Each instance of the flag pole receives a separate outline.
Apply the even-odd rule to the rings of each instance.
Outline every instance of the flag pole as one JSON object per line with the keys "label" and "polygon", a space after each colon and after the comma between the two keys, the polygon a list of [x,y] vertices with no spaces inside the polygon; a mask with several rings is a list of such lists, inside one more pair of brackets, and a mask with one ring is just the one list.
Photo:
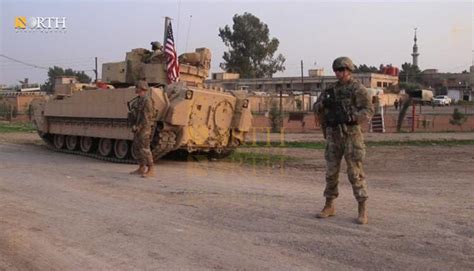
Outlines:
{"label": "flag pole", "polygon": [[165,46],[167,38],[167,29],[169,24],[171,20],[171,18],[166,16],[165,19],[164,31],[163,35],[164,35],[163,41],[162,45],[163,43],[163,46]]}

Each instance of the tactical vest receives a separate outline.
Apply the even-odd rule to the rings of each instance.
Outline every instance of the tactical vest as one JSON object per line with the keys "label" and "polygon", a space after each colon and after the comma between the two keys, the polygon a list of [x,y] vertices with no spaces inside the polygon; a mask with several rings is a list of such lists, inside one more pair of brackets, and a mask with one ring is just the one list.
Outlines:
{"label": "tactical vest", "polygon": [[354,115],[352,103],[353,95],[352,90],[342,89],[336,93],[334,88],[326,90],[324,99],[323,103],[325,110],[325,114],[324,116],[326,127],[336,127],[341,124],[350,125],[356,125],[357,123],[356,119]]}
{"label": "tactical vest", "polygon": [[[141,98],[137,96],[137,97],[128,102],[128,107],[129,111],[127,115],[127,123],[128,127],[133,127],[133,125],[137,125],[141,122],[140,121],[139,117],[143,115],[144,105],[144,98]],[[156,121],[158,116],[158,110],[156,110],[155,106],[155,102],[153,98],[152,97],[148,97],[151,101],[153,109],[151,119],[152,121]]]}
{"label": "tactical vest", "polygon": [[138,96],[136,97],[127,103],[129,111],[127,115],[127,126],[131,128],[132,127],[138,123],[138,118],[139,114],[138,107],[138,101],[139,97]]}

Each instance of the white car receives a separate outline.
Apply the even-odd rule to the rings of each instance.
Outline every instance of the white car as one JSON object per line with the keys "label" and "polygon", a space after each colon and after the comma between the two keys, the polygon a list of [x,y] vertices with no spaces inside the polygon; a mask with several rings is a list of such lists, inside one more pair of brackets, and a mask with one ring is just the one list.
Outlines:
{"label": "white car", "polygon": [[445,95],[437,95],[439,96],[435,96],[433,100],[433,104],[436,105],[443,106],[447,106],[451,104],[451,98]]}

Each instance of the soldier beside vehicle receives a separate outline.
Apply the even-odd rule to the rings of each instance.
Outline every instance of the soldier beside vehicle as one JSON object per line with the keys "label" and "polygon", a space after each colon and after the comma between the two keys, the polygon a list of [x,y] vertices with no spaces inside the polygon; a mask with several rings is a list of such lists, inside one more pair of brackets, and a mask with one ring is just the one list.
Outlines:
{"label": "soldier beside vehicle", "polygon": [[315,103],[315,113],[319,116],[322,128],[326,141],[325,157],[326,163],[326,187],[324,191],[324,197],[327,199],[325,205],[321,212],[317,214],[317,218],[326,218],[335,215],[335,207],[334,202],[338,195],[338,180],[342,157],[344,157],[347,165],[347,174],[353,189],[353,193],[358,203],[358,215],[357,222],[360,224],[367,224],[368,220],[366,204],[368,198],[366,181],[362,163],[366,153],[361,127],[360,125],[365,123],[370,119],[373,114],[373,108],[369,94],[366,88],[358,81],[351,76],[354,69],[354,65],[349,57],[340,57],[333,61],[333,70],[338,80],[334,87],[324,90]]}
{"label": "soldier beside vehicle", "polygon": [[[315,111],[320,116],[322,128],[327,142],[325,152],[326,168],[326,187],[324,191],[326,202],[321,212],[317,214],[317,218],[325,218],[336,215],[334,202],[338,195],[339,172],[343,156],[347,165],[347,174],[353,189],[353,193],[358,203],[358,214],[357,223],[362,224],[368,224],[366,204],[368,198],[366,181],[362,163],[365,156],[365,146],[360,125],[368,121],[373,114],[373,110],[370,96],[366,88],[358,81],[352,78],[352,73],[354,66],[351,60],[346,57],[339,57],[333,63],[333,69],[338,80],[334,87],[323,91],[315,104]],[[130,174],[138,174],[145,178],[155,176],[154,165],[150,144],[152,134],[153,110],[153,101],[145,94],[149,89],[147,82],[143,80],[139,80],[136,85],[136,91],[137,97],[131,107],[132,123],[132,129],[134,133],[133,147],[139,167]]]}
{"label": "soldier beside vehicle", "polygon": [[136,159],[139,166],[135,171],[130,172],[130,174],[137,174],[143,177],[155,177],[154,162],[150,146],[152,131],[153,117],[155,115],[152,98],[146,95],[149,90],[149,86],[145,80],[139,80],[136,85],[136,92],[137,96],[133,101],[130,107],[129,122],[131,122],[132,128],[134,135],[132,148],[136,155]]}
{"label": "soldier beside vehicle", "polygon": [[[361,224],[369,223],[366,209],[367,193],[367,186],[362,164],[365,154],[365,147],[362,132],[360,125],[368,121],[373,114],[373,110],[369,93],[360,82],[352,78],[352,73],[354,66],[351,60],[346,57],[339,57],[333,63],[333,69],[338,80],[334,87],[323,91],[315,105],[315,111],[320,116],[323,132],[327,142],[325,157],[327,166],[326,179],[326,187],[324,193],[326,200],[324,208],[316,217],[325,218],[335,215],[334,201],[338,196],[338,179],[342,157],[346,160],[348,177],[353,189],[353,193],[358,203],[358,215],[357,222]],[[137,98],[131,106],[132,124],[132,129],[134,133],[133,147],[140,168],[130,173],[148,177],[155,176],[154,164],[150,146],[153,117],[153,106],[151,98],[145,95],[149,88],[145,80],[138,80],[136,87]]]}

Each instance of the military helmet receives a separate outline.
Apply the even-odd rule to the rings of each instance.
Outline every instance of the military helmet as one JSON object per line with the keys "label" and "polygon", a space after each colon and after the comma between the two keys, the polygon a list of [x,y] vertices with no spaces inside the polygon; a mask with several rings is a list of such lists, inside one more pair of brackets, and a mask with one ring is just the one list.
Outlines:
{"label": "military helmet", "polygon": [[333,70],[334,71],[335,71],[340,68],[345,68],[352,72],[353,70],[354,72],[355,67],[352,61],[349,57],[339,57],[335,59],[332,66]]}
{"label": "military helmet", "polygon": [[156,41],[152,41],[154,42],[151,42],[152,50],[162,49],[161,48],[163,47],[160,42]]}
{"label": "military helmet", "polygon": [[148,83],[144,80],[139,80],[136,84],[136,88],[138,89],[145,90],[145,91],[149,90],[149,88]]}

